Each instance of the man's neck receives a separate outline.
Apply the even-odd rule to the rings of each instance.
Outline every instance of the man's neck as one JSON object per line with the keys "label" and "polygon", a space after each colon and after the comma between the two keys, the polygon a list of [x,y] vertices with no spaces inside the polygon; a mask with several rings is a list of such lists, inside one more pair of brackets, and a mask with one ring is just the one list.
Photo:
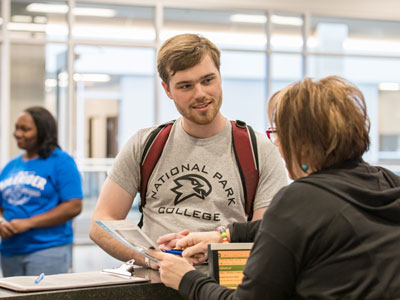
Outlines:
{"label": "man's neck", "polygon": [[182,121],[182,126],[185,132],[191,136],[195,137],[196,138],[208,138],[214,136],[224,129],[224,128],[226,124],[226,118],[220,113],[219,112],[212,122],[206,125],[202,125],[196,124],[187,119],[183,118]]}

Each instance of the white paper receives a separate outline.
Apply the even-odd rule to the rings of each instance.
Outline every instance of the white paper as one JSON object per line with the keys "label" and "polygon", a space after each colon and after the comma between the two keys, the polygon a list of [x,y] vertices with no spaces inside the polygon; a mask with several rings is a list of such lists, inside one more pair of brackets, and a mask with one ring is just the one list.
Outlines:
{"label": "white paper", "polygon": [[153,257],[148,253],[148,249],[151,248],[158,249],[158,245],[154,242],[138,227],[136,223],[130,220],[112,220],[110,221],[96,221],[97,224],[105,230],[116,239],[118,240],[131,249],[157,263],[157,259]]}

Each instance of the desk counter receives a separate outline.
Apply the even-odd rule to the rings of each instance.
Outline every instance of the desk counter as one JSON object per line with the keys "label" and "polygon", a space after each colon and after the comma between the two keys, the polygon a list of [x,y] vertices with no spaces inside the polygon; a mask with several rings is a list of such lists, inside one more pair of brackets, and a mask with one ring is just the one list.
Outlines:
{"label": "desk counter", "polygon": [[49,300],[62,300],[66,299],[71,300],[103,299],[118,300],[124,299],[145,300],[161,300],[178,300],[183,299],[178,292],[165,286],[161,283],[158,271],[146,269],[136,269],[135,274],[136,276],[145,278],[151,280],[147,282],[143,282],[105,286],[101,286],[80,288],[35,292],[17,292],[3,288],[0,288],[0,299],[4,299]]}

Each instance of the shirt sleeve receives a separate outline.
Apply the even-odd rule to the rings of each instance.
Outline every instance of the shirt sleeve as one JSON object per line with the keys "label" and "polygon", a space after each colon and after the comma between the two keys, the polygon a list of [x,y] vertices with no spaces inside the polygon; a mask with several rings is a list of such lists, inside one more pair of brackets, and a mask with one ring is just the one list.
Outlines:
{"label": "shirt sleeve", "polygon": [[256,132],[260,175],[253,206],[254,210],[265,207],[269,207],[271,201],[274,196],[280,189],[288,184],[288,179],[283,160],[279,153],[278,149],[263,135],[260,133]]}
{"label": "shirt sleeve", "polygon": [[230,241],[234,243],[241,243],[254,242],[255,238],[260,226],[261,222],[261,220],[257,220],[257,221],[241,223],[235,223],[231,224],[228,226],[230,234]]}
{"label": "shirt sleeve", "polygon": [[143,149],[147,137],[150,133],[155,127],[150,127],[152,128],[141,129],[130,138],[124,145],[121,150],[116,157],[114,161],[111,169],[108,174],[108,178],[115,182],[133,197],[140,191],[140,182],[141,178],[140,173],[140,162]]}
{"label": "shirt sleeve", "polygon": [[[234,300],[235,299],[266,299],[277,300],[290,299],[295,288],[296,282],[296,275],[299,268],[299,264],[293,251],[285,241],[292,238],[291,244],[296,244],[299,239],[294,236],[297,235],[292,225],[282,221],[280,217],[272,211],[268,210],[261,221],[246,223],[235,223],[232,229],[232,236],[235,242],[244,242],[243,237],[251,238],[255,235],[254,245],[245,267],[243,280],[236,290],[232,290],[219,285],[211,278],[204,275],[197,271],[191,271],[185,274],[181,281],[179,288],[180,294],[188,299],[204,300],[209,299]],[[279,197],[283,193],[279,193],[273,200],[279,201]]]}
{"label": "shirt sleeve", "polygon": [[55,181],[56,186],[61,202],[76,198],[83,198],[82,186],[82,182],[81,177],[75,162],[72,157],[65,153],[58,158],[55,168],[56,172],[56,183]]}
{"label": "shirt sleeve", "polygon": [[254,245],[244,271],[244,277],[242,282],[235,291],[219,285],[211,278],[206,276],[200,272],[195,270],[187,273],[183,277],[179,286],[179,293],[187,299],[208,300],[261,299],[281,300],[290,298],[292,294],[295,282],[295,273],[293,269],[294,259],[293,255],[277,240],[272,236],[264,232],[257,236],[257,239]]}

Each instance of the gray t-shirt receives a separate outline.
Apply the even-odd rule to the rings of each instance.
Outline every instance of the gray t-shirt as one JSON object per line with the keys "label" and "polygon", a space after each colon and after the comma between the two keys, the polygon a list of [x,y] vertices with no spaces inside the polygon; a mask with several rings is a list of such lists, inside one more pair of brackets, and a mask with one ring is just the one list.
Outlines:
{"label": "gray t-shirt", "polygon": [[[224,129],[213,137],[202,139],[195,138],[187,134],[183,129],[181,123],[182,119],[178,119],[173,126],[161,156],[149,180],[146,198],[146,204],[143,210],[144,220],[143,229],[154,241],[161,235],[186,229],[193,231],[207,231],[214,230],[219,225],[224,225],[234,222],[245,222],[247,218],[245,211],[244,195],[232,144],[231,122],[227,121]],[[254,210],[268,206],[272,198],[280,188],[287,184],[287,178],[282,159],[276,147],[263,135],[256,132],[259,163],[260,177],[254,202]],[[140,130],[130,138],[116,158],[108,177],[134,197],[140,191],[140,161],[146,139],[155,126]]]}

